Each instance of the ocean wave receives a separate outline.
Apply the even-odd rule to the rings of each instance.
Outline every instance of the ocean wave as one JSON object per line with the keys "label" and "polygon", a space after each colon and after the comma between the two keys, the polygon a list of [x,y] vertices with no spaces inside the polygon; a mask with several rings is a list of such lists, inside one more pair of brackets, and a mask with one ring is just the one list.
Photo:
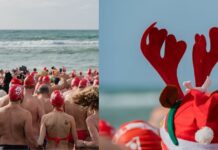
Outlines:
{"label": "ocean wave", "polygon": [[97,40],[34,40],[28,40],[24,41],[0,41],[0,48],[27,48],[44,47],[98,47],[98,43],[99,44]]}

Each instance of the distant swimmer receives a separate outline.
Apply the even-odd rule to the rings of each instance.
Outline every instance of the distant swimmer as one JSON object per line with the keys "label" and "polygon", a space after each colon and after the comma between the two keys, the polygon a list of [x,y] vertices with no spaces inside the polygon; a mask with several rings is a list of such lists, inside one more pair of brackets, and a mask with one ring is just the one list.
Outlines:
{"label": "distant swimmer", "polygon": [[52,93],[50,101],[54,108],[53,111],[43,116],[41,124],[40,132],[40,136],[38,140],[38,145],[43,145],[44,140],[46,137],[47,141],[46,149],[57,150],[61,149],[62,150],[68,150],[68,144],[73,141],[75,143],[75,147],[81,145],[79,141],[78,140],[76,132],[76,126],[75,122],[74,117],[71,116],[67,114],[63,111],[64,99],[63,95],[62,94],[59,90],[57,90]]}
{"label": "distant swimmer", "polygon": [[38,147],[36,141],[33,136],[32,127],[32,117],[30,112],[24,109],[20,106],[23,100],[23,87],[20,85],[13,85],[9,90],[9,99],[10,97],[9,104],[8,104],[0,109],[0,149],[11,149],[15,150],[17,149],[28,150],[28,144],[30,144],[30,147],[34,148]]}

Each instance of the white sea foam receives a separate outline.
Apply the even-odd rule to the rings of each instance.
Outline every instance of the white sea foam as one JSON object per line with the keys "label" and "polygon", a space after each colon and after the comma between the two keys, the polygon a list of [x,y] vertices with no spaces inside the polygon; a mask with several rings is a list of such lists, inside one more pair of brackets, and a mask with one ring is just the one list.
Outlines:
{"label": "white sea foam", "polygon": [[66,46],[83,47],[98,47],[98,41],[96,40],[27,40],[25,41],[0,41],[0,48],[27,48],[44,47],[62,47]]}

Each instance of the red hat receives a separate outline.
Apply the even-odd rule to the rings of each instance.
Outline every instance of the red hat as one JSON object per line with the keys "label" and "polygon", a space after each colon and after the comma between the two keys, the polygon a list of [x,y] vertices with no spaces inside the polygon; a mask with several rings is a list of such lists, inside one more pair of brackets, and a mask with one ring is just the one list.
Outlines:
{"label": "red hat", "polygon": [[110,124],[106,121],[104,120],[99,120],[99,135],[110,137],[112,138],[115,132],[115,128]]}
{"label": "red hat", "polygon": [[83,75],[82,71],[80,71],[79,74],[81,77]]}
{"label": "red hat", "polygon": [[64,103],[64,97],[62,93],[58,90],[56,90],[52,92],[50,100],[51,104],[55,107],[61,107]]}
{"label": "red hat", "polygon": [[43,76],[41,76],[38,78],[38,82],[41,83],[42,83]]}
{"label": "red hat", "polygon": [[24,86],[27,87],[34,87],[36,83],[35,82],[34,76],[30,75],[29,75],[25,78],[24,82]]}
{"label": "red hat", "polygon": [[79,83],[80,83],[80,79],[77,77],[75,77],[71,82],[71,87],[75,87],[74,86],[78,87]]}
{"label": "red hat", "polygon": [[9,88],[9,95],[10,101],[14,101],[15,102],[21,100],[22,100],[24,95],[23,94],[23,86],[16,84],[15,84]]}
{"label": "red hat", "polygon": [[72,79],[73,78],[76,77],[76,71],[74,69],[71,74]]}
{"label": "red hat", "polygon": [[87,75],[91,75],[92,73],[92,71],[90,67],[87,71]]}
{"label": "red hat", "polygon": [[138,120],[134,121],[128,122],[124,124],[118,129],[113,138],[113,140],[116,144],[125,146],[126,147],[132,150],[149,150],[147,149],[153,150],[153,149],[157,150],[161,150],[161,140],[159,136],[158,135],[158,129],[155,128],[150,125],[146,122],[141,120]]}
{"label": "red hat", "polygon": [[209,95],[206,93],[195,89],[191,89],[184,97],[182,101],[177,101],[171,108],[165,121],[164,126],[160,129],[162,140],[163,138],[163,144],[167,147],[174,148],[178,147],[186,148],[188,145],[193,147],[195,149],[202,149],[202,144],[207,146],[211,148],[215,148],[211,145],[215,145],[218,149],[218,135],[218,120],[217,116],[218,96],[218,92],[216,91]]}
{"label": "red hat", "polygon": [[20,80],[16,78],[12,78],[12,80],[10,82],[10,86],[15,85],[22,85],[22,84],[21,80]]}
{"label": "red hat", "polygon": [[42,69],[45,71],[47,71],[47,68],[45,67]]}
{"label": "red hat", "polygon": [[50,84],[50,80],[49,76],[44,76],[42,79],[42,83],[45,84]]}
{"label": "red hat", "polygon": [[97,79],[95,79],[93,83],[93,86],[98,86],[99,84],[99,80]]}
{"label": "red hat", "polygon": [[88,81],[87,80],[83,78],[84,79],[80,80],[79,84],[79,88],[83,88],[87,87],[88,83]]}

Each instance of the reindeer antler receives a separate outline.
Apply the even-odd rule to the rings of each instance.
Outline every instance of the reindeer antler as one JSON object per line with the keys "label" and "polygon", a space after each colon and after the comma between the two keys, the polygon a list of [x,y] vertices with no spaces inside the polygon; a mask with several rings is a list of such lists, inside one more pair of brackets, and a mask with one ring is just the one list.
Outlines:
{"label": "reindeer antler", "polygon": [[[183,97],[183,93],[179,84],[177,75],[177,71],[178,65],[186,49],[186,43],[183,41],[176,41],[176,39],[174,35],[170,34],[168,35],[166,29],[159,29],[155,27],[156,22],[151,25],[150,26],[144,33],[141,40],[141,48],[142,52],[145,57],[156,70],[165,82],[167,84],[172,84],[176,86],[179,90],[179,93],[180,97]],[[161,58],[160,51],[162,46],[165,41],[165,54],[163,58]],[[147,45],[146,40],[148,38],[149,38],[149,42]]]}
{"label": "reindeer antler", "polygon": [[202,86],[202,85],[206,79],[210,74],[213,68],[217,62],[218,60],[218,28],[214,28],[216,27],[212,28],[211,28],[209,32],[210,42],[211,47],[210,48],[210,52],[207,52],[206,47],[206,40],[204,35],[202,35],[196,34],[195,39],[195,43],[193,47],[193,65],[194,69],[195,79],[196,86]]}

